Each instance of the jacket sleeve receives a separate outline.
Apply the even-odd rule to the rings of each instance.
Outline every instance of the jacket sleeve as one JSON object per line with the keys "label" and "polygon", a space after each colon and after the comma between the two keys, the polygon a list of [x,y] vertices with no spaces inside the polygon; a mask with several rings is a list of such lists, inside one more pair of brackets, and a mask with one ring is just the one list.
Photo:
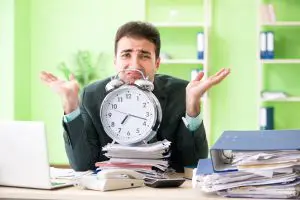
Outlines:
{"label": "jacket sleeve", "polygon": [[180,163],[181,161],[182,166],[186,166],[197,165],[199,159],[202,158],[207,158],[208,154],[208,145],[205,131],[203,123],[203,121],[200,126],[197,130],[193,131],[189,131],[188,129],[183,122],[180,122],[178,126],[177,133],[176,132],[177,139],[176,137],[177,145],[177,151],[179,158],[178,158]]}
{"label": "jacket sleeve", "polygon": [[[71,121],[67,123],[63,123],[64,131],[63,136],[64,134],[65,147],[68,159],[71,166],[75,171],[84,171],[88,170],[95,169],[95,162],[97,162],[100,156],[101,149],[99,142],[98,135],[92,120],[87,111],[83,103],[80,103],[80,115]],[[82,94],[81,102],[85,102],[85,90]]]}

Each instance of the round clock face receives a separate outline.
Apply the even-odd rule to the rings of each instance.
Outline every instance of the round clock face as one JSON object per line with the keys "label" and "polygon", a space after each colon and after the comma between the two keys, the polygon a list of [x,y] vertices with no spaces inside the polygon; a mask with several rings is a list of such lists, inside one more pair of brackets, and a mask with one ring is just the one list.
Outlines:
{"label": "round clock face", "polygon": [[145,92],[139,89],[134,86],[123,86],[109,93],[105,98],[102,103],[100,111],[100,116],[103,127],[106,132],[112,139],[121,144],[132,144],[140,142],[146,139],[153,133],[152,129],[155,125],[157,117],[157,112],[155,103],[151,97],[150,93]]}

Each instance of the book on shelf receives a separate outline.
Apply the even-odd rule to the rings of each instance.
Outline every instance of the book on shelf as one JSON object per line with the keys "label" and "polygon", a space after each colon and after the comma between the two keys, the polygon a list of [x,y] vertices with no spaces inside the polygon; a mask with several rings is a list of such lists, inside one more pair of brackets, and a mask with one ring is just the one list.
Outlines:
{"label": "book on shelf", "polygon": [[261,59],[274,59],[275,56],[274,51],[274,32],[270,31],[263,31],[261,32],[260,33],[260,55]]}
{"label": "book on shelf", "polygon": [[288,97],[287,93],[286,93],[282,91],[262,91],[261,93],[261,97],[266,100],[282,99],[286,98]]}
{"label": "book on shelf", "polygon": [[276,22],[276,15],[274,7],[272,4],[263,4],[261,5],[260,6],[260,19],[263,24],[271,24]]}
{"label": "book on shelf", "polygon": [[260,122],[259,127],[260,125],[260,130],[273,130],[274,128],[274,107],[270,106],[265,106],[267,107],[261,107],[260,110]]}

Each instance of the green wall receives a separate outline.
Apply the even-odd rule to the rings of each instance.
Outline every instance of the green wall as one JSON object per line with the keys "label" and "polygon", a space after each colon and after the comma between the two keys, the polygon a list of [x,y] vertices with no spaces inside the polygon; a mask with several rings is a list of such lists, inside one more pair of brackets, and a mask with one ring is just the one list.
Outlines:
{"label": "green wall", "polygon": [[214,142],[224,130],[248,130],[257,128],[258,116],[258,96],[257,91],[258,87],[257,82],[257,54],[258,42],[257,31],[258,1],[250,0],[231,0],[227,1],[217,0],[213,0],[213,11],[212,26],[210,42],[210,74],[213,74],[223,67],[227,67],[231,68],[231,73],[227,80],[222,83],[211,90],[209,94],[211,101],[211,113],[212,119],[211,123],[212,135],[213,135],[212,142]]}
{"label": "green wall", "polygon": [[15,50],[14,53],[14,60],[15,64],[14,69],[14,117],[17,120],[26,120],[31,119],[31,107],[32,109],[31,96],[31,45],[30,6],[30,0],[19,0],[15,1],[15,5],[14,22],[15,26],[14,45]]}
{"label": "green wall", "polygon": [[8,0],[2,0],[0,3],[0,92],[1,90],[0,97],[0,119],[9,119],[9,120],[14,118],[14,30],[15,32],[14,25],[14,8],[15,4],[14,1]]}
{"label": "green wall", "polygon": [[[91,50],[95,55],[104,51],[103,66],[107,67],[109,74],[113,73],[113,41],[116,30],[123,23],[130,20],[142,20],[146,19],[155,21],[158,17],[163,18],[165,6],[171,6],[166,2],[172,2],[166,0],[162,2],[163,6],[156,10],[154,4],[162,1],[154,0],[147,0],[146,4],[141,0],[87,0],[83,1],[63,0],[15,0],[16,4],[11,6],[11,12],[7,14],[14,21],[15,29],[15,36],[11,38],[9,43],[13,57],[7,63],[13,66],[8,72],[14,74],[11,84],[7,78],[11,88],[15,88],[14,96],[1,96],[1,102],[6,102],[8,106],[12,103],[14,110],[8,108],[1,107],[0,114],[13,113],[15,119],[34,120],[41,120],[46,122],[50,148],[50,162],[54,164],[66,164],[67,160],[64,149],[63,143],[61,122],[63,113],[59,97],[39,81],[39,73],[44,69],[62,77],[62,75],[57,69],[58,64],[63,60],[69,65],[75,65],[74,56],[78,50]],[[258,62],[257,58],[258,38],[258,20],[259,0],[212,0],[212,24],[209,41],[209,58],[210,68],[209,75],[213,74],[223,67],[230,67],[233,73],[221,84],[211,89],[209,95],[211,102],[211,118],[212,144],[225,129],[238,130],[257,129],[258,115]],[[197,32],[199,30],[160,29],[163,39],[163,50],[169,51],[176,56],[180,57],[182,52],[194,58],[195,51],[194,47],[183,49],[172,49],[173,41],[179,42],[183,44],[192,44],[193,40],[179,40],[178,33],[188,36]],[[162,65],[160,71],[162,73],[169,73],[189,79],[191,69],[202,67],[198,65]],[[199,9],[197,0],[191,0],[192,9]],[[194,17],[198,20],[203,20],[199,14],[185,17]],[[4,88],[2,79],[6,77],[1,74],[0,88]],[[185,5],[186,0],[177,0],[178,4]],[[0,65],[2,71],[8,70]],[[0,1],[0,9],[3,1]],[[290,117],[284,113],[286,118]],[[5,111],[10,109],[10,113]]]}

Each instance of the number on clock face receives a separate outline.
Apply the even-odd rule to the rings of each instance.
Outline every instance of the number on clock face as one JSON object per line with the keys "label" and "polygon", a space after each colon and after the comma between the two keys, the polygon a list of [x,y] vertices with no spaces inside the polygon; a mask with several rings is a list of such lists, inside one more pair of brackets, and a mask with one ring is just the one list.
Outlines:
{"label": "number on clock face", "polygon": [[141,90],[132,88],[130,89],[124,88],[109,94],[105,100],[102,106],[102,110],[101,115],[103,126],[109,136],[118,141],[125,141],[129,143],[133,143],[137,141],[141,141],[141,138],[144,138],[151,132],[155,122],[156,122],[156,111],[155,105],[151,100],[147,94]]}

